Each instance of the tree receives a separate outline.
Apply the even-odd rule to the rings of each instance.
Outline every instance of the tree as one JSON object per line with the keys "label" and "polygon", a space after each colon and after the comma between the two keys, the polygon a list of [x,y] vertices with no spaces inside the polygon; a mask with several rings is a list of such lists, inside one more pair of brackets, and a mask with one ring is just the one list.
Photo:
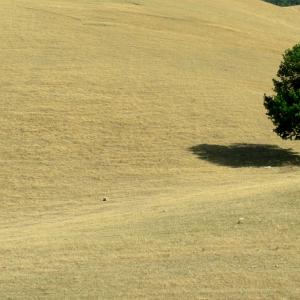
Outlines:
{"label": "tree", "polygon": [[276,127],[274,130],[281,138],[285,139],[300,140],[300,44],[297,44],[291,49],[286,50],[283,56],[283,60],[280,65],[277,74],[277,78],[273,80],[275,95],[271,96],[264,95],[264,105],[267,110],[267,114],[268,116]]}
{"label": "tree", "polygon": [[300,0],[265,0],[263,1],[268,2],[276,5],[283,6],[289,6],[298,5],[300,4]]}

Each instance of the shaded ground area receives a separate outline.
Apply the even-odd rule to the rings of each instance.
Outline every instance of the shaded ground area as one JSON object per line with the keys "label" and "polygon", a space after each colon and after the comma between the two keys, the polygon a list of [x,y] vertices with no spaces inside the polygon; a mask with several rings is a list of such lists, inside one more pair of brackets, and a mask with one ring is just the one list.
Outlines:
{"label": "shaded ground area", "polygon": [[223,145],[203,144],[199,144],[188,149],[200,159],[205,160],[220,165],[234,167],[261,167],[272,166],[272,167],[288,165],[293,165],[300,166],[300,156],[291,149],[285,149],[281,148],[276,145],[258,144],[239,144]]}

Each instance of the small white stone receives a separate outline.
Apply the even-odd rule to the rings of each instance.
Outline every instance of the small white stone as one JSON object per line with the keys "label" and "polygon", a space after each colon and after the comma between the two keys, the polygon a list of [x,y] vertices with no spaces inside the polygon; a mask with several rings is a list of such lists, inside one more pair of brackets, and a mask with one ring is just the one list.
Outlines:
{"label": "small white stone", "polygon": [[242,224],[244,222],[244,218],[242,217],[239,218],[237,223],[240,224]]}

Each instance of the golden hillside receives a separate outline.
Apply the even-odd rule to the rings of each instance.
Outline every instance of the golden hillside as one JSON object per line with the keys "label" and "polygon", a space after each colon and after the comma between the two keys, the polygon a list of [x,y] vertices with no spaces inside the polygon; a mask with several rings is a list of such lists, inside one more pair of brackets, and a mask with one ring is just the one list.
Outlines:
{"label": "golden hillside", "polygon": [[[151,0],[2,0],[0,7],[1,108],[0,115],[1,198],[0,211],[0,299],[58,298],[117,299],[273,299],[283,297],[294,299],[300,296],[296,283],[300,281],[299,230],[299,188],[300,144],[296,142],[282,142],[272,131],[272,123],[266,118],[263,106],[263,93],[271,93],[272,83],[284,50],[299,42],[300,30],[299,9],[278,7],[258,0]],[[110,199],[105,203],[100,200],[105,196]]]}

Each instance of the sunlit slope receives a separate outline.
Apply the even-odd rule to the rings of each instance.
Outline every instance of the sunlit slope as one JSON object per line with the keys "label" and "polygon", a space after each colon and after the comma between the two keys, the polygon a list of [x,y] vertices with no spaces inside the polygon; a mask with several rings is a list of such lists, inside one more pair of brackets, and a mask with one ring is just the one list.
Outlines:
{"label": "sunlit slope", "polygon": [[[151,203],[144,203],[142,211],[134,208],[130,210],[119,209],[113,204],[110,208],[87,215],[64,219],[54,223],[47,222],[37,225],[29,225],[1,230],[1,253],[4,257],[1,262],[0,285],[1,297],[5,299],[64,299],[68,298],[81,299],[256,299],[299,299],[299,215],[294,211],[299,211],[297,180],[281,181],[266,185],[257,184],[249,186],[225,188],[221,191],[205,190],[196,194],[191,193],[184,200],[176,195],[164,197],[160,206],[153,198]],[[242,215],[245,219],[240,225],[236,222]]]}
{"label": "sunlit slope", "polygon": [[[278,140],[262,106],[263,93],[271,92],[272,81],[284,50],[299,42],[300,26],[299,10],[292,8],[280,8],[262,1],[226,0],[181,1],[177,0],[132,1],[60,0],[2,0],[0,6],[0,104],[0,159],[0,265],[3,269],[0,279],[0,297],[89,297],[158,298],[162,296],[181,299],[198,296],[197,289],[203,288],[202,297],[241,298],[246,290],[248,299],[298,295],[297,284],[299,270],[297,204],[299,169],[298,158],[285,148],[299,152],[300,144]],[[240,215],[245,217],[248,223],[246,231],[235,226]],[[232,143],[244,143],[249,145],[230,147]],[[103,195],[110,198],[105,204],[101,200]],[[265,144],[256,150],[251,144]]]}
{"label": "sunlit slope", "polygon": [[21,206],[20,214],[70,209],[95,204],[104,193],[127,199],[132,192],[173,187],[185,181],[210,181],[201,171],[211,167],[196,159],[186,148],[202,143],[259,142],[278,142],[264,113],[261,94],[271,88],[271,78],[275,72],[283,50],[298,41],[300,23],[298,13],[259,2],[229,1],[157,1],[132,3],[123,1],[2,1],[1,6],[1,106],[1,204],[4,215]]}

